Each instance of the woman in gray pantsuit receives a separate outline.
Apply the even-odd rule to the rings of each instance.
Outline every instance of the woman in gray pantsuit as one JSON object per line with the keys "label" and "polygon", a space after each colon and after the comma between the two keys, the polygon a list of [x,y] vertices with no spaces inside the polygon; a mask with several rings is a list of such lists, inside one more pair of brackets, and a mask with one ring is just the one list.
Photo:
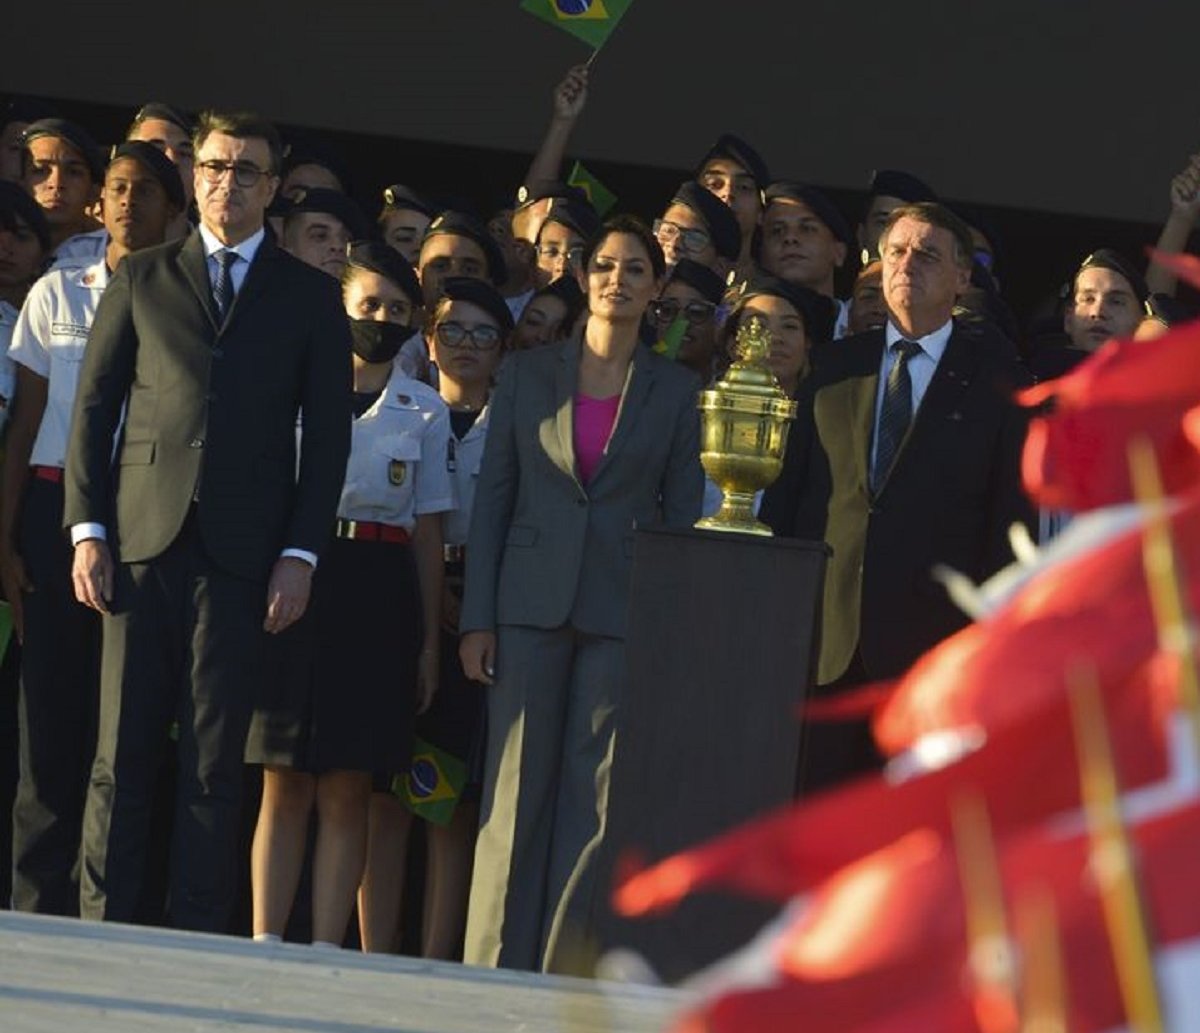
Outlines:
{"label": "woman in gray pantsuit", "polygon": [[561,970],[569,965],[570,945],[587,936],[596,888],[594,866],[604,829],[613,734],[623,675],[623,650],[634,532],[638,525],[690,526],[700,514],[703,480],[699,459],[698,377],[639,344],[641,319],[660,286],[666,268],[661,250],[643,223],[626,215],[607,222],[587,246],[583,261],[590,314],[582,334],[559,345],[511,355],[496,387],[467,548],[461,655],[467,675],[490,685],[488,751],[464,960],[509,968]]}

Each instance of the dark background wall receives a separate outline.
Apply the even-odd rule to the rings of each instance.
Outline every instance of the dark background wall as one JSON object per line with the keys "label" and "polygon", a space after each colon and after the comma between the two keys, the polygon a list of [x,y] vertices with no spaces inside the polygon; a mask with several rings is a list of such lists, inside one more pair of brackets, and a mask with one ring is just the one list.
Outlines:
{"label": "dark background wall", "polygon": [[[1194,88],[1200,4],[1175,0],[1147,6],[1120,0],[1007,0],[1002,4],[931,0],[914,3],[760,0],[637,0],[594,64],[590,101],[569,148],[613,188],[624,206],[651,216],[719,131],[736,131],[755,142],[777,176],[825,185],[853,218],[872,168],[894,165],[920,173],[946,198],[981,204],[1002,237],[1004,279],[1017,309],[1026,312],[1091,248],[1109,242],[1135,252],[1154,239],[1167,209],[1168,181],[1200,143],[1200,90]],[[116,137],[132,109],[151,97],[187,107],[253,107],[286,126],[326,130],[357,169],[357,192],[373,207],[383,184],[397,180],[467,195],[484,207],[512,192],[544,129],[552,87],[569,65],[588,57],[585,45],[520,11],[515,0],[350,0],[324,4],[174,4],[167,0],[71,0],[51,6],[24,1],[6,10],[0,91],[58,99],[103,137]]]}

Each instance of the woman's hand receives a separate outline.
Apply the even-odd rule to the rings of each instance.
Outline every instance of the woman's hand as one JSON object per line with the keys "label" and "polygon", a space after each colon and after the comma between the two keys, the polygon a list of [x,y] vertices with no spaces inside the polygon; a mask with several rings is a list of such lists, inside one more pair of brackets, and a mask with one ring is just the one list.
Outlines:
{"label": "woman's hand", "polygon": [[437,646],[424,648],[419,655],[417,677],[416,692],[417,714],[424,714],[431,706],[439,686],[439,658]]}
{"label": "woman's hand", "polygon": [[496,648],[496,634],[491,631],[470,631],[463,635],[460,644],[460,658],[465,674],[470,679],[488,685],[494,684]]}

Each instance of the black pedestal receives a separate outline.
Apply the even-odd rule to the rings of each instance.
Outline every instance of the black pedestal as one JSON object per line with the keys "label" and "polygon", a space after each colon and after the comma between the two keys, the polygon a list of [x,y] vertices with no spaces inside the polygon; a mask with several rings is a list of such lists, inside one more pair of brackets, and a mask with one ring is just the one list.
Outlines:
{"label": "black pedestal", "polygon": [[[715,532],[651,529],[637,534],[627,646],[627,677],[615,745],[602,887],[611,885],[611,873],[627,850],[654,861],[702,841],[793,798],[799,750],[798,709],[814,676],[819,613],[828,546],[818,543]],[[615,917],[604,898],[597,923],[603,946],[628,946],[642,953],[663,978],[673,982],[705,966],[751,938],[776,909],[742,898],[706,894],[661,917],[628,921]]]}

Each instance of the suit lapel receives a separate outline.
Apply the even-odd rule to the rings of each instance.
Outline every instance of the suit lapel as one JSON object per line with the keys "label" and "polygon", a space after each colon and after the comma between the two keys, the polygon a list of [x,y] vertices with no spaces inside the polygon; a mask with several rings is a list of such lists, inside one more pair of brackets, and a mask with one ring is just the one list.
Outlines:
{"label": "suit lapel", "polygon": [[581,345],[578,338],[572,338],[561,347],[555,375],[554,396],[557,449],[553,449],[551,457],[557,466],[579,484],[573,441],[573,420],[574,398],[578,377],[579,349]]}
{"label": "suit lapel", "polygon": [[215,330],[219,329],[219,321],[209,276],[202,238],[198,230],[194,230],[184,243],[179,254],[179,263],[184,275],[201,304]]}
{"label": "suit lapel", "polygon": [[593,474],[592,484],[597,480],[609,464],[611,459],[628,439],[639,414],[649,395],[654,378],[654,372],[648,350],[639,344],[634,350],[609,439]]}
{"label": "suit lapel", "polygon": [[241,313],[247,310],[263,293],[266,286],[269,282],[271,270],[278,257],[279,249],[273,239],[272,234],[268,231],[256,252],[253,260],[250,264],[245,279],[236,294],[225,321],[226,327]]}

